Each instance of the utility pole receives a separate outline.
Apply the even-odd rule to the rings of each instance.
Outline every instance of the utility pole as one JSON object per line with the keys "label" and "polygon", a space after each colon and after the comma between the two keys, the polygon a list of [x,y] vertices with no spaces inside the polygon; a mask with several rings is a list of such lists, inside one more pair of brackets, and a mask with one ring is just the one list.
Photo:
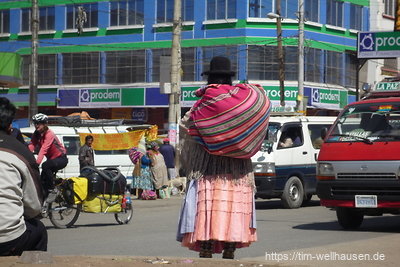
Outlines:
{"label": "utility pole", "polygon": [[279,74],[280,94],[280,106],[284,107],[285,106],[284,83],[285,78],[284,67],[284,57],[282,41],[282,29],[281,4],[281,0],[277,0],[276,3],[276,11],[278,16],[277,19],[277,38],[278,52],[279,70]]}
{"label": "utility pole", "polygon": [[29,82],[30,80],[29,101],[29,119],[31,119],[34,114],[38,113],[38,100],[37,96],[38,92],[38,50],[37,52],[38,44],[39,18],[38,0],[32,0],[31,17],[31,21],[32,43],[31,60],[30,77]]}
{"label": "utility pole", "polygon": [[395,16],[394,31],[400,31],[400,0],[396,0],[395,3]]}
{"label": "utility pole", "polygon": [[[168,125],[169,123],[168,135],[171,141],[171,143],[175,143],[175,148],[178,149],[179,139],[179,130],[178,123],[181,118],[180,96],[181,92],[181,43],[180,45],[181,37],[181,0],[174,0],[173,32],[172,46],[171,57],[171,93],[169,97],[169,108]],[[179,157],[176,157],[176,167],[179,169],[180,166]]]}
{"label": "utility pole", "polygon": [[299,0],[299,13],[298,11],[299,26],[298,35],[299,33],[298,42],[298,92],[296,104],[296,110],[304,115],[305,115],[306,111],[306,104],[303,100],[304,96],[304,0]]}

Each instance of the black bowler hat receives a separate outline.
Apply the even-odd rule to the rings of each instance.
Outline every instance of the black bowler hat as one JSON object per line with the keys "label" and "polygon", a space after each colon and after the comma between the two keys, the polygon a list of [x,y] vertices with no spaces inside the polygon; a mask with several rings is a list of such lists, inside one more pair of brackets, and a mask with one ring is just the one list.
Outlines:
{"label": "black bowler hat", "polygon": [[210,62],[210,66],[209,70],[202,73],[201,75],[220,74],[232,76],[236,75],[235,74],[235,72],[231,70],[231,63],[229,59],[225,57],[221,56],[215,56]]}

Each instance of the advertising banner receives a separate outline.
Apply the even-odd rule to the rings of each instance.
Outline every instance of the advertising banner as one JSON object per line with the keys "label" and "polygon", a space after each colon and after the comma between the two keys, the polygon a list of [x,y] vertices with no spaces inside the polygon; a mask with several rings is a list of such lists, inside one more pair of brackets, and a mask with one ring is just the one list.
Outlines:
{"label": "advertising banner", "polygon": [[359,32],[357,46],[358,58],[393,58],[400,57],[400,31],[394,31],[392,32]]}
{"label": "advertising banner", "polygon": [[305,95],[309,97],[308,102],[308,106],[312,106],[316,108],[329,109],[339,110],[343,108],[347,104],[348,94],[347,90],[333,89],[321,88],[317,88],[305,87]]}
{"label": "advertising banner", "polygon": [[82,146],[85,142],[85,137],[88,135],[93,135],[95,142],[93,142],[92,147],[95,150],[120,150],[129,149],[134,146],[138,146],[140,141],[143,136],[145,136],[147,141],[155,141],[158,137],[158,125],[153,125],[150,129],[146,130],[137,130],[128,132],[120,133],[79,133],[80,142]]}
{"label": "advertising banner", "polygon": [[146,130],[139,130],[135,131],[120,133],[79,133],[80,141],[81,145],[85,143],[85,136],[91,134],[94,138],[95,142],[93,142],[92,146],[94,150],[121,150],[128,149],[134,146],[138,146],[140,140],[144,135]]}

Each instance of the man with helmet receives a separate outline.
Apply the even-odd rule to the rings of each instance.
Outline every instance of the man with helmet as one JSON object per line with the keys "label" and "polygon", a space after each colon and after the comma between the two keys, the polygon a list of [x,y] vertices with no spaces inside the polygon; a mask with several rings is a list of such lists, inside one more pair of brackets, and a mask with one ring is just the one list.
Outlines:
{"label": "man with helmet", "polygon": [[[37,162],[40,166],[45,156],[47,160],[42,164],[41,180],[45,191],[45,195],[49,195],[47,194],[54,189],[54,177],[53,173],[61,169],[65,168],[68,163],[68,160],[66,154],[66,149],[56,136],[53,131],[48,128],[48,118],[46,114],[38,113],[32,117],[32,120],[36,129],[32,136],[31,142],[28,146],[32,152],[37,152]],[[47,202],[52,202],[48,198]],[[54,193],[51,195],[55,197]]]}

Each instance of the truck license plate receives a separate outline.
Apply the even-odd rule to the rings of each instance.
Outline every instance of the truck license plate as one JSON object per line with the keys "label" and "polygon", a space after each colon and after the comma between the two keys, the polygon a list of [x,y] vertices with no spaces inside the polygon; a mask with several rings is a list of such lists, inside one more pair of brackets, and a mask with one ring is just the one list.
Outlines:
{"label": "truck license plate", "polygon": [[355,207],[360,208],[376,208],[377,206],[377,196],[375,195],[355,195]]}

